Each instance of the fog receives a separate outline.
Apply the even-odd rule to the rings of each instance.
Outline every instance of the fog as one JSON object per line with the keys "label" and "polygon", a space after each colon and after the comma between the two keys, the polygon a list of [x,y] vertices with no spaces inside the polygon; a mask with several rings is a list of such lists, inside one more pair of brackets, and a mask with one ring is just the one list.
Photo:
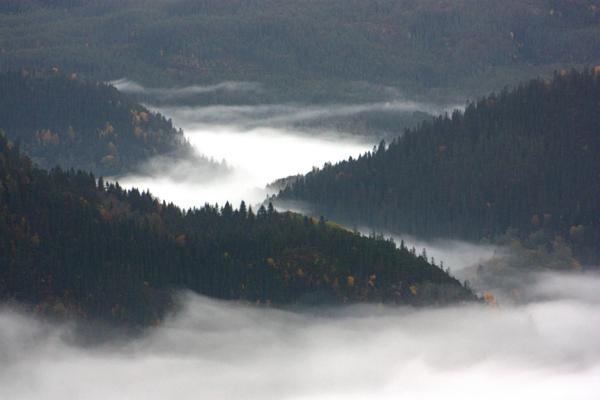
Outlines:
{"label": "fog", "polygon": [[70,325],[52,325],[6,310],[0,311],[0,398],[7,399],[308,399],[540,399],[597,399],[600,384],[600,277],[591,275],[563,276],[543,274],[538,276],[531,290],[546,294],[545,299],[520,306],[493,308],[482,305],[466,305],[448,308],[419,310],[369,305],[316,311],[292,312],[217,301],[189,294],[182,294],[183,310],[140,338],[88,347],[79,346]]}
{"label": "fog", "polygon": [[443,114],[460,108],[460,105],[441,105],[404,100],[394,100],[371,103],[353,104],[306,105],[296,104],[273,104],[251,105],[214,105],[197,108],[185,106],[179,107],[164,107],[161,112],[173,117],[174,121],[183,121],[190,122],[199,126],[205,126],[210,124],[225,125],[238,125],[245,129],[264,126],[288,126],[302,123],[306,125],[313,122],[336,117],[347,117],[358,114],[372,112],[387,112],[404,113],[421,112],[433,115]]}
{"label": "fog", "polygon": [[166,100],[181,100],[201,94],[208,94],[218,92],[259,92],[263,89],[260,84],[252,82],[240,82],[228,81],[215,84],[202,86],[198,85],[176,88],[147,88],[136,82],[125,78],[121,78],[113,81],[107,82],[122,92],[130,94],[140,94],[160,97]]}
{"label": "fog", "polygon": [[176,119],[179,126],[183,127],[187,137],[195,148],[216,160],[225,160],[230,172],[214,179],[194,179],[208,174],[201,164],[195,168],[187,163],[184,168],[189,179],[172,179],[173,174],[169,172],[171,168],[180,169],[180,164],[165,167],[164,173],[141,176],[128,176],[118,179],[123,186],[150,190],[154,195],[183,207],[202,206],[205,202],[224,204],[227,200],[237,206],[242,199],[254,205],[264,200],[267,194],[266,185],[279,178],[309,171],[315,166],[322,166],[325,162],[342,160],[350,156],[356,156],[372,148],[372,144],[363,138],[336,136],[306,137],[300,132],[292,130],[267,127],[259,127],[248,130],[235,126],[207,125],[199,126],[182,119]]}
{"label": "fog", "polygon": [[[330,111],[318,110],[307,106],[225,106],[160,108],[156,110],[172,119],[177,126],[183,129],[187,138],[199,154],[227,164],[227,174],[218,174],[211,165],[204,163],[191,166],[187,160],[170,164],[152,163],[146,174],[121,177],[119,181],[123,186],[147,189],[160,198],[184,207],[200,206],[207,202],[223,204],[227,201],[237,205],[242,199],[254,205],[263,201],[268,193],[266,185],[279,178],[308,172],[314,167],[320,167],[327,162],[334,162],[357,156],[371,149],[378,140],[331,130],[308,133],[285,123],[315,114],[350,112],[341,106],[333,106]],[[172,179],[175,174],[180,179]]]}
{"label": "fog", "polygon": [[[379,94],[381,101],[351,104],[253,104],[259,94],[269,92],[261,84],[250,82],[224,82],[212,85],[174,88],[149,88],[124,78],[109,82],[120,90],[163,106],[147,106],[171,119],[176,126],[183,129],[186,137],[194,147],[200,162],[195,164],[185,160],[176,161],[156,159],[148,162],[141,173],[118,178],[124,187],[137,187],[142,190],[149,189],[155,196],[183,207],[201,206],[206,203],[223,205],[227,200],[237,206],[242,199],[254,205],[264,201],[269,191],[266,187],[272,181],[292,175],[303,174],[315,167],[321,167],[327,162],[335,163],[351,156],[355,157],[373,148],[382,138],[400,133],[384,132],[380,127],[398,126],[411,125],[426,117],[450,111],[460,106],[419,102],[403,98],[397,89],[356,86],[356,90]],[[234,105],[227,104],[227,98],[220,95],[228,93],[243,103]],[[203,105],[188,105],[197,101]],[[211,163],[206,160],[214,160],[219,163]],[[210,104],[215,101],[226,103]]]}

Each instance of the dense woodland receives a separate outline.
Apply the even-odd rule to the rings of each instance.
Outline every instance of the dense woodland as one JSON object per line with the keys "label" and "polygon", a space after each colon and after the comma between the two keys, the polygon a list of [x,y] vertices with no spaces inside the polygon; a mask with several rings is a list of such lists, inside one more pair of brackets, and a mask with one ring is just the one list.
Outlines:
{"label": "dense woodland", "polygon": [[424,123],[417,129],[410,130],[387,146],[383,143],[367,154],[316,170],[299,179],[292,180],[290,185],[279,194],[279,199],[309,202],[315,213],[351,224],[372,226],[391,231],[409,233],[428,238],[440,237],[461,238],[472,240],[491,239],[507,233],[524,241],[552,248],[569,248],[582,263],[598,263],[600,259],[600,68],[593,71],[556,73],[552,80],[534,80],[513,90],[505,90],[469,104],[464,112],[457,112]]}
{"label": "dense woodland", "polygon": [[600,0],[368,0],[22,0],[5,0],[0,3],[0,69],[55,66],[100,80],[128,77],[148,85],[173,86],[229,80],[256,81],[276,86],[287,96],[310,96],[312,102],[336,94],[352,97],[353,93],[343,93],[349,82],[361,81],[400,87],[404,91],[455,92],[480,95],[509,84],[563,67],[596,64],[600,58]]}
{"label": "dense woodland", "polygon": [[157,155],[184,157],[193,157],[192,147],[184,139],[183,132],[174,128],[171,121],[158,114],[152,112],[120,93],[113,87],[106,84],[78,79],[76,75],[67,76],[57,71],[22,70],[0,74],[0,129],[4,130],[10,139],[19,142],[23,150],[31,156],[34,161],[47,168],[59,165],[65,168],[76,168],[94,172],[100,175],[111,176],[133,171],[142,163]]}
{"label": "dense woodland", "polygon": [[227,203],[223,207],[207,205],[199,209],[183,210],[155,199],[149,193],[136,190],[125,191],[116,184],[107,184],[88,173],[53,169],[48,172],[37,167],[2,135],[0,139],[0,298],[5,301],[12,300],[31,305],[34,311],[44,314],[67,314],[143,325],[157,321],[171,305],[173,289],[189,289],[208,296],[277,305],[350,303],[361,301],[421,305],[474,300],[472,292],[425,256],[381,238],[369,238],[350,232],[323,220],[313,220],[296,214],[275,212],[272,207],[262,207],[255,212],[243,203],[236,209]]}
{"label": "dense woodland", "polygon": [[[203,103],[279,103],[292,100],[310,103],[385,101],[413,97],[444,100],[488,90],[567,66],[596,65],[600,59],[600,0],[370,0],[5,0],[0,2],[0,129],[7,133],[0,136],[0,300],[26,304],[39,314],[68,315],[142,325],[158,322],[173,305],[174,291],[186,289],[217,298],[280,305],[335,304],[361,301],[421,305],[476,300],[472,292],[426,255],[379,237],[367,238],[324,219],[277,212],[270,206],[254,211],[245,205],[209,205],[188,211],[157,200],[150,193],[124,189],[94,177],[136,172],[140,165],[154,156],[192,156],[192,149],[172,123],[102,82],[127,77],[147,86],[177,88],[228,81],[242,81],[251,90],[201,89]],[[470,104],[465,111],[429,120],[364,156],[274,183],[284,188],[276,200],[308,202],[318,215],[348,223],[427,237],[504,240],[522,245],[524,254],[537,247],[562,255],[557,265],[571,262],[573,253],[583,264],[600,262],[600,78],[596,73],[557,73],[552,80],[539,79]],[[303,129],[336,129],[393,135],[428,115],[417,113],[398,114],[374,110],[350,117],[328,117],[296,123]]]}

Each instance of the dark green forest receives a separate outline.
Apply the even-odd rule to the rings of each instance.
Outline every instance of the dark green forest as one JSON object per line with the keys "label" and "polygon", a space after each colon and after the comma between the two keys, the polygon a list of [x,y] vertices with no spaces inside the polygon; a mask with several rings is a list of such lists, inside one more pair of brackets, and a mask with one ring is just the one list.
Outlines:
{"label": "dark green forest", "polygon": [[554,69],[598,64],[600,60],[600,2],[596,0],[369,0],[94,0],[5,0],[0,3],[0,70],[54,66],[99,80],[127,77],[152,86],[178,86],[227,80],[256,81],[272,85],[284,96],[318,101],[336,95],[353,97],[347,90],[349,82],[365,81],[376,84],[396,86],[413,93],[480,95],[529,78],[551,73]]}
{"label": "dark green forest", "polygon": [[475,299],[471,291],[426,257],[383,238],[367,237],[343,229],[325,220],[313,220],[294,213],[278,213],[271,207],[262,207],[255,212],[243,203],[235,210],[230,204],[186,210],[158,201],[149,192],[126,191],[117,184],[108,184],[86,172],[65,171],[57,167],[48,171],[39,168],[2,134],[0,138],[0,299],[29,305],[34,312],[46,315],[66,315],[144,325],[159,321],[172,305],[172,292],[177,289],[187,289],[212,297],[278,305],[332,304],[360,302],[378,302],[415,305],[442,304]]}
{"label": "dark green forest", "polygon": [[18,72],[0,73],[0,127],[11,140],[18,141],[24,151],[41,166],[49,168],[59,165],[66,169],[73,168],[91,171],[103,176],[112,176],[134,171],[139,165],[154,156],[161,155],[183,158],[194,156],[191,146],[186,142],[182,131],[175,129],[171,121],[158,114],[150,111],[117,91],[114,87],[101,83],[79,79],[75,74],[67,76],[55,70],[22,70]]}
{"label": "dark green forest", "polygon": [[556,73],[553,79],[531,81],[512,90],[505,90],[469,104],[465,111],[439,117],[405,133],[388,145],[383,142],[371,152],[309,173],[302,178],[296,179],[278,195],[279,201],[301,201],[309,204],[313,212],[352,225],[363,225],[393,232],[414,234],[426,238],[459,238],[477,241],[484,239],[491,240],[506,233],[549,249],[567,246],[583,264],[598,263],[600,259],[600,71]]}

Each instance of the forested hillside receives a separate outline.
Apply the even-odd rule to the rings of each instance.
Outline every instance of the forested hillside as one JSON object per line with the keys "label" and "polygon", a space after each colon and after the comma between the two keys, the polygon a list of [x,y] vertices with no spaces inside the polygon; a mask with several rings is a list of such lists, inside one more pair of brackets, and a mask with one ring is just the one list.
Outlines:
{"label": "forested hillside", "polygon": [[134,170],[140,164],[157,155],[193,156],[193,151],[185,140],[181,131],[174,128],[170,120],[150,111],[118,92],[115,88],[105,84],[78,79],[76,75],[66,76],[57,71],[22,70],[0,74],[0,129],[4,130],[9,138],[20,143],[23,149],[41,166],[49,168],[60,165],[64,168],[78,168],[104,175],[115,175]]}
{"label": "forested hillside", "polygon": [[276,86],[289,95],[299,92],[328,95],[346,82],[361,81],[400,87],[403,91],[481,93],[566,66],[595,65],[600,61],[600,2],[596,0],[369,0],[259,0],[4,0],[0,5],[0,69],[39,66],[55,66],[100,80],[128,77],[148,85],[173,86],[229,80],[256,81]]}
{"label": "forested hillside", "polygon": [[428,238],[447,237],[474,240],[492,238],[507,232],[546,247],[569,245],[580,260],[586,263],[597,263],[600,259],[600,71],[597,67],[596,72],[591,71],[556,74],[552,80],[534,80],[515,89],[492,95],[468,106],[465,111],[438,118],[406,133],[386,147],[383,143],[371,153],[311,172],[279,193],[279,200],[299,200],[309,202],[317,214],[354,224],[363,224],[397,232],[409,233]]}
{"label": "forested hillside", "polygon": [[171,289],[189,289],[212,297],[280,305],[291,304],[330,304],[362,301],[420,305],[439,304],[474,299],[473,294],[439,267],[404,247],[397,249],[392,242],[379,238],[368,238],[345,230],[325,221],[316,221],[291,213],[277,213],[271,208],[261,207],[256,213],[242,203],[239,208],[210,206],[185,211],[136,190],[125,191],[116,184],[108,185],[85,172],[66,172],[58,168],[47,172],[36,167],[4,136],[0,136],[0,297],[3,301],[12,300],[31,305],[35,311],[44,314],[69,314],[135,324],[147,324],[160,319],[171,306]]}

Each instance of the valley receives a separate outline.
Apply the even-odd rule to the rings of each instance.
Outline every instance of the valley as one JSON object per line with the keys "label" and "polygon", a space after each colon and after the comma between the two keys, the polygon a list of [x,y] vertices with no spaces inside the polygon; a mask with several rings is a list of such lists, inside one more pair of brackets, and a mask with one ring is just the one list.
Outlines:
{"label": "valley", "polygon": [[23,400],[242,399],[255,400],[423,399],[506,399],[597,400],[600,386],[600,0],[4,0],[0,2],[0,399]]}

